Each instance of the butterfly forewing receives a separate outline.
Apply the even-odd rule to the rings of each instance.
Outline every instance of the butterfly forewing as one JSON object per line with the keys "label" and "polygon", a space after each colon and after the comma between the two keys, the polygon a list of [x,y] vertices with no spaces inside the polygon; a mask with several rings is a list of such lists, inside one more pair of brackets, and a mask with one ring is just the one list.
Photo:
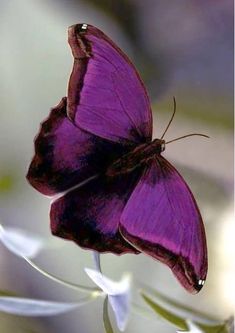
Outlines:
{"label": "butterfly forewing", "polygon": [[64,191],[97,174],[103,172],[108,165],[130,149],[126,145],[109,141],[91,134],[74,125],[67,117],[66,110],[66,98],[63,98],[59,104],[51,110],[49,117],[42,123],[39,133],[36,138],[35,143],[35,155],[31,163],[28,171],[27,178],[33,187],[42,193],[48,195],[52,195]]}
{"label": "butterfly forewing", "polygon": [[127,203],[121,217],[120,230],[122,235],[139,250],[167,264],[184,287],[191,292],[196,292],[200,290],[206,277],[207,269],[207,256],[205,234],[202,219],[196,203],[193,196],[186,183],[172,165],[161,156],[157,156],[146,168],[145,171]]}
{"label": "butterfly forewing", "polygon": [[[69,84],[68,93],[68,114],[70,118],[74,120],[75,124],[80,127],[91,133],[106,139],[119,142],[123,140],[139,143],[143,142],[150,141],[152,136],[152,117],[150,103],[144,86],[136,70],[128,58],[105,34],[95,27],[88,25],[85,30],[81,30],[81,25],[75,25],[69,29],[69,40],[72,51],[75,56],[73,69]],[[82,51],[77,55],[76,49],[81,50],[82,44]]]}

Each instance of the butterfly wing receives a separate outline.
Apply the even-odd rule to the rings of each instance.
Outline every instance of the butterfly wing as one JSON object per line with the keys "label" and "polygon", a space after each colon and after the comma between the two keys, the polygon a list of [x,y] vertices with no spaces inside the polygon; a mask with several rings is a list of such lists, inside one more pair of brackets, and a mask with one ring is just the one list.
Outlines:
{"label": "butterfly wing", "polygon": [[68,105],[67,109],[68,115],[76,125],[85,130],[100,137],[116,142],[127,141],[138,143],[151,141],[152,133],[152,116],[150,104],[145,88],[136,70],[131,62],[125,54],[102,32],[98,29],[90,25],[78,24],[69,28],[69,41],[74,58],[74,64],[68,87]]}
{"label": "butterfly wing", "polygon": [[28,171],[27,178],[33,187],[42,193],[48,195],[52,195],[64,191],[93,176],[98,173],[103,172],[109,164],[124,153],[128,151],[129,147],[123,144],[109,141],[91,134],[74,125],[68,118],[66,113],[67,99],[63,98],[59,104],[51,110],[49,117],[42,123],[39,133],[35,140],[35,155],[31,163]]}
{"label": "butterfly wing", "polygon": [[111,252],[117,254],[128,253],[138,253],[138,251],[122,238],[118,228],[121,214],[128,199],[140,176],[140,170],[136,170],[131,174],[113,178],[108,178],[104,176],[100,176],[77,188],[69,192],[52,203],[50,215],[51,221],[51,230],[54,235],[74,241],[80,246],[87,249],[91,249],[100,252]]}
{"label": "butterfly wing", "polygon": [[74,58],[74,67],[70,78],[68,90],[68,99],[64,98],[59,105],[52,110],[48,119],[43,122],[39,133],[35,141],[35,155],[31,163],[27,176],[30,183],[38,190],[44,194],[51,195],[64,191],[97,173],[104,172],[106,167],[116,159],[132,149],[139,143],[151,140],[152,130],[152,118],[149,100],[143,84],[131,62],[115,44],[97,28],[89,26],[85,32],[81,32],[81,25],[75,25],[69,29],[69,42],[71,46]]}
{"label": "butterfly wing", "polygon": [[120,231],[124,238],[134,245],[138,249],[168,265],[181,283],[189,292],[196,292],[200,290],[206,277],[207,271],[207,257],[206,242],[204,228],[201,216],[193,195],[184,180],[170,163],[160,156],[151,161],[150,165],[145,170],[138,184],[129,199],[121,216]]}

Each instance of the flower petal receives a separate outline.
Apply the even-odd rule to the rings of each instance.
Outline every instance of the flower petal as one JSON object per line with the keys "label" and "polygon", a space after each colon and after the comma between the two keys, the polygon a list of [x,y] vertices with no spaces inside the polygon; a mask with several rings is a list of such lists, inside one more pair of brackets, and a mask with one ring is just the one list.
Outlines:
{"label": "flower petal", "polygon": [[[80,303],[70,303],[54,302],[42,300],[29,299],[25,298],[11,297],[0,297],[0,311],[12,314],[26,316],[48,316],[55,315],[70,311],[78,307]],[[81,304],[85,304],[88,299],[87,297]]]}
{"label": "flower petal", "polygon": [[118,327],[120,331],[124,331],[126,327],[128,321],[130,308],[130,293],[128,292],[113,296],[114,295],[108,295],[109,301],[114,312],[117,324]]}
{"label": "flower petal", "polygon": [[89,277],[93,280],[93,282],[99,286],[106,294],[111,295],[116,295],[128,292],[130,288],[130,277],[127,275],[123,276],[122,281],[118,282],[113,281],[105,276],[100,272],[92,269],[86,268],[85,267],[85,271]]}
{"label": "flower petal", "polygon": [[111,280],[105,276],[101,272],[91,269],[85,268],[85,271],[95,284],[97,284],[108,296],[110,304],[114,312],[118,328],[122,331],[124,331],[128,320],[130,305],[130,275],[125,275],[120,282],[116,282]]}
{"label": "flower petal", "polygon": [[10,227],[5,227],[3,228],[0,224],[0,241],[6,246],[8,250],[21,257],[25,257],[32,258],[36,256],[44,246],[45,243],[43,239],[39,237],[19,229]]}

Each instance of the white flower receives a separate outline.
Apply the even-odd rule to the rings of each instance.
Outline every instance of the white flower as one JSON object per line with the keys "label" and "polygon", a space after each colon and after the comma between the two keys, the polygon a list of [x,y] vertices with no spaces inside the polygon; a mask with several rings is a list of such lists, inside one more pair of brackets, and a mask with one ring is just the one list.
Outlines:
{"label": "white flower", "polygon": [[8,250],[12,252],[16,255],[22,257],[32,258],[36,256],[42,249],[44,247],[45,241],[41,238],[19,229],[10,227],[4,227],[0,224],[0,240],[5,246]]}
{"label": "white flower", "polygon": [[128,319],[130,307],[130,275],[124,275],[120,282],[115,282],[103,275],[100,271],[87,268],[85,268],[85,271],[95,284],[99,286],[108,297],[111,306],[114,312],[118,328],[122,331],[124,331],[126,327]]}
{"label": "white flower", "polygon": [[41,300],[31,299],[16,297],[7,297],[3,296],[5,297],[0,297],[0,311],[12,314],[24,316],[46,316],[57,315],[66,312],[70,311],[78,307],[78,304],[74,303],[68,303],[56,302]]}
{"label": "white flower", "polygon": [[33,299],[9,296],[0,296],[0,311],[3,312],[23,316],[48,316],[57,315],[71,311],[93,300],[95,297],[89,296],[84,298],[75,303],[56,302],[52,301]]}

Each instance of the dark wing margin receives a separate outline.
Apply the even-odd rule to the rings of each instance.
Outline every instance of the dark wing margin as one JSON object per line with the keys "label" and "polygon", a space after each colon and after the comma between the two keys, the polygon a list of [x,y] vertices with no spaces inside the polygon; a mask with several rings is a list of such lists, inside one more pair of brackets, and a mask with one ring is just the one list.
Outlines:
{"label": "dark wing margin", "polygon": [[182,285],[189,291],[193,293],[197,292],[201,289],[207,274],[207,254],[205,232],[201,216],[193,195],[184,180],[172,165],[160,155],[150,163],[149,167],[146,167],[145,171],[129,199],[121,216],[120,231],[124,238],[141,251],[159,260],[169,266],[174,274]]}

